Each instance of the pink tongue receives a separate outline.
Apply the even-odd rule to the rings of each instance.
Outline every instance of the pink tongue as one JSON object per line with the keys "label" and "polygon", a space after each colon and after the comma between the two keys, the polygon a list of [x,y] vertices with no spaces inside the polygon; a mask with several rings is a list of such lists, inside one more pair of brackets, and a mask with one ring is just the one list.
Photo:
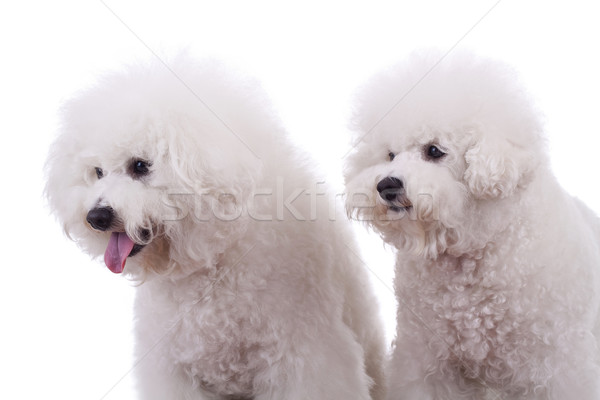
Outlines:
{"label": "pink tongue", "polygon": [[123,232],[112,232],[108,245],[105,252],[104,259],[106,266],[114,273],[122,273],[127,259],[133,248],[134,242]]}

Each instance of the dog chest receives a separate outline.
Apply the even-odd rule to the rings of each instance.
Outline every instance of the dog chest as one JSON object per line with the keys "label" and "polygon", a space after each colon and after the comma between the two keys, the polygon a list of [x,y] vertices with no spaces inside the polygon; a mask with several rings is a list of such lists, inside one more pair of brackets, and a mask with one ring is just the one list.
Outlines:
{"label": "dog chest", "polygon": [[255,388],[255,377],[275,362],[280,357],[275,337],[267,331],[268,327],[255,304],[216,290],[211,294],[210,298],[199,302],[197,296],[182,296],[186,289],[179,287],[177,295],[149,282],[141,286],[136,301],[138,348],[138,354],[149,350],[159,361],[154,368],[159,369],[158,374],[178,374],[192,386],[205,391],[238,398],[251,398]]}
{"label": "dog chest", "polygon": [[[499,380],[506,373],[505,354],[510,353],[510,357],[520,357],[515,342],[515,328],[522,325],[523,321],[517,321],[511,307],[512,289],[510,285],[491,279],[488,274],[479,270],[476,262],[472,260],[445,260],[445,267],[415,265],[402,271],[402,279],[397,279],[396,283],[400,306],[399,311],[399,325],[405,338],[412,338],[409,342],[421,342],[426,341],[425,346],[446,369],[458,371],[467,378],[474,379],[484,375],[490,377],[497,376]],[[405,330],[400,324],[407,325]]]}

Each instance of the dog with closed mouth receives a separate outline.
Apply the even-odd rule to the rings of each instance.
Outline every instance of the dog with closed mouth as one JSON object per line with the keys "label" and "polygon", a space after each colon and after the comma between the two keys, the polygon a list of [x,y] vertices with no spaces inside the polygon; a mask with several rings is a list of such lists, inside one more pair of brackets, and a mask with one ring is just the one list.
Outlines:
{"label": "dog with closed mouth", "polygon": [[374,76],[357,94],[355,151],[349,156],[346,171],[348,213],[372,227],[397,251],[395,289],[398,302],[396,343],[388,366],[389,400],[574,399],[600,399],[600,369],[598,343],[600,336],[600,220],[582,203],[565,192],[551,173],[540,116],[513,69],[501,62],[456,50],[449,54],[429,50],[415,52],[408,59]]}

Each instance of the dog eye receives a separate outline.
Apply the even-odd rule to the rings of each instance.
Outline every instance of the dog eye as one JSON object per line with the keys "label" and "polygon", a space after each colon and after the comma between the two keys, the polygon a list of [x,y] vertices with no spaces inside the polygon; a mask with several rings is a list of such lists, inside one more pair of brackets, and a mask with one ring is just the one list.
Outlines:
{"label": "dog eye", "polygon": [[426,154],[427,159],[439,159],[447,154],[445,153],[436,146],[434,145],[429,145],[426,149],[425,155]]}
{"label": "dog eye", "polygon": [[101,168],[97,167],[95,167],[95,172],[98,179],[99,179],[103,178],[104,174],[103,170]]}
{"label": "dog eye", "polygon": [[145,176],[149,174],[150,173],[150,169],[149,169],[152,164],[146,161],[137,159],[138,160],[133,160],[131,166],[130,170],[132,175],[137,178]]}
{"label": "dog eye", "polygon": [[395,154],[393,152],[389,152],[388,155],[389,161],[393,161],[395,157]]}

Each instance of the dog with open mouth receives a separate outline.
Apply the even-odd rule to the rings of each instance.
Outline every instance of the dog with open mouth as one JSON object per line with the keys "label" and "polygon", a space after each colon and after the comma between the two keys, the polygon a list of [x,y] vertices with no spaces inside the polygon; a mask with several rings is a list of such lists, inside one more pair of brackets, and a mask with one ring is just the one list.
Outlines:
{"label": "dog with open mouth", "polygon": [[563,190],[551,172],[540,115],[512,68],[499,61],[475,55],[465,50],[454,49],[448,54],[433,50],[417,51],[405,60],[377,74],[358,92],[355,119],[355,150],[348,158],[346,176],[348,213],[374,229],[397,252],[395,290],[398,301],[397,335],[387,373],[389,381],[388,400],[441,400],[526,399],[531,400],[600,399],[600,369],[598,343],[600,336],[600,220],[589,208]]}
{"label": "dog with open mouth", "polygon": [[61,129],[48,157],[46,194],[52,211],[78,246],[95,258],[102,258],[109,270],[139,282],[135,303],[136,379],[141,400],[231,400],[382,399],[385,344],[377,303],[367,273],[358,256],[345,215],[330,215],[331,206],[309,161],[294,147],[257,84],[215,61],[197,62],[181,55],[167,64],[156,62],[135,66],[104,76],[96,86],[78,94],[63,107]]}

